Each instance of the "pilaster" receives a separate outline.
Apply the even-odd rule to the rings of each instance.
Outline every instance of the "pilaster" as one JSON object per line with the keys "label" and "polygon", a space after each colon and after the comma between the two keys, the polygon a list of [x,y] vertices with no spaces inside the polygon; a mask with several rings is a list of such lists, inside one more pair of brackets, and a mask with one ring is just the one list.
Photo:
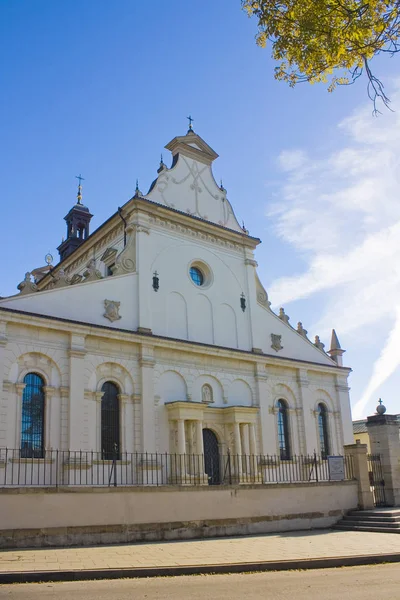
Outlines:
{"label": "pilaster", "polygon": [[386,501],[389,506],[400,506],[400,449],[399,424],[396,415],[378,414],[367,418],[367,428],[370,440],[371,454],[379,454],[381,459],[385,488]]}
{"label": "pilaster", "polygon": [[142,452],[156,453],[156,429],[155,406],[154,381],[154,367],[155,363],[154,356],[154,350],[153,346],[147,345],[143,345],[141,348],[140,360],[139,361],[141,377],[141,392],[142,398],[141,409],[141,446]]}
{"label": "pilaster", "polygon": [[83,421],[84,411],[84,368],[86,352],[85,349],[85,336],[75,334],[71,334],[69,355],[70,363],[70,389],[68,417],[68,450],[79,450],[83,449],[83,441],[84,425]]}
{"label": "pilaster", "polygon": [[344,449],[345,456],[348,456],[352,457],[353,474],[358,482],[358,505],[361,510],[365,510],[374,508],[374,501],[372,492],[370,486],[367,458],[367,445],[358,443],[354,444],[346,445]]}
{"label": "pilaster", "polygon": [[255,371],[256,393],[257,403],[260,408],[261,452],[263,455],[268,454],[275,453],[276,444],[275,417],[270,415],[269,406],[271,400],[269,391],[267,371],[263,363],[255,363]]}

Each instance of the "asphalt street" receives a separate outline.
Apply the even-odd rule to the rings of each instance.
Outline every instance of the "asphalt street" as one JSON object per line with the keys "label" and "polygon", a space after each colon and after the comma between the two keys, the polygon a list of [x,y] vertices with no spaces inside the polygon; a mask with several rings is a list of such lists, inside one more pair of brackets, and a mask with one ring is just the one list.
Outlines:
{"label": "asphalt street", "polygon": [[167,578],[133,579],[33,584],[17,584],[0,586],[0,598],[10,600],[151,600],[155,599],[175,600],[242,599],[251,600],[264,598],[270,600],[318,600],[342,600],[347,597],[353,600],[400,599],[400,564],[385,564],[385,565],[303,571],[277,572],[223,575],[187,576]]}

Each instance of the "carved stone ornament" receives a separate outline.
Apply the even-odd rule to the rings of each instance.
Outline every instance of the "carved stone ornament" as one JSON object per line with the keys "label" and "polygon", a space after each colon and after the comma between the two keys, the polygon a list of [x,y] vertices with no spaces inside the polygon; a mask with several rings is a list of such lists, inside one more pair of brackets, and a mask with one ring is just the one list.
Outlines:
{"label": "carved stone ornament", "polygon": [[99,280],[97,279],[102,279],[102,276],[99,270],[96,269],[96,263],[95,259],[92,258],[87,264],[87,269],[84,273],[83,275],[84,279],[85,282]]}
{"label": "carved stone ornament", "polygon": [[213,394],[211,386],[210,385],[206,384],[202,386],[202,402],[208,404],[213,403]]}
{"label": "carved stone ornament", "polygon": [[255,272],[256,284],[256,288],[257,302],[262,306],[268,309],[270,309],[271,302],[268,299],[268,295],[266,291],[262,285],[256,271]]}
{"label": "carved stone ornament", "polygon": [[119,313],[120,304],[122,303],[115,301],[109,300],[105,299],[107,300],[104,300],[105,312],[103,316],[108,319],[112,322],[113,322],[122,318],[121,317]]}
{"label": "carved stone ornament", "polygon": [[271,333],[271,342],[272,340],[271,348],[272,348],[277,352],[282,349],[283,349],[283,346],[281,344],[281,340],[282,336],[280,335],[275,334]]}
{"label": "carved stone ornament", "polygon": [[121,274],[135,272],[136,268],[136,226],[132,225],[129,225],[126,230],[127,234],[127,241],[126,245],[116,258],[115,265],[113,268],[113,274]]}
{"label": "carved stone ornament", "polygon": [[289,324],[289,317],[285,312],[284,308],[281,307],[279,310],[279,315],[278,315],[281,320],[287,324]]}
{"label": "carved stone ornament", "polygon": [[68,277],[65,272],[63,268],[60,268],[54,277],[55,279],[54,288],[58,288],[66,286],[71,284],[71,278]]}
{"label": "carved stone ornament", "polygon": [[301,322],[298,322],[297,327],[297,332],[305,338],[307,338],[307,330],[304,329]]}
{"label": "carved stone ornament", "polygon": [[35,292],[38,290],[37,285],[31,281],[31,274],[32,273],[28,272],[25,275],[24,280],[20,283],[18,284],[17,288],[20,292],[21,296],[23,294],[27,294]]}
{"label": "carved stone ornament", "polygon": [[324,349],[325,345],[321,342],[319,337],[317,334],[315,337],[314,345],[321,350],[324,351]]}

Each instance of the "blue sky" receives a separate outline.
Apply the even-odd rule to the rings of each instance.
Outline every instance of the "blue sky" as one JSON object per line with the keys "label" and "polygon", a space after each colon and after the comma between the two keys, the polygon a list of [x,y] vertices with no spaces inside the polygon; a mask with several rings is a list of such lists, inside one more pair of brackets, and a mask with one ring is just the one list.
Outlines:
{"label": "blue sky", "polygon": [[[399,244],[396,226],[400,219],[399,116],[386,111],[376,120],[366,97],[365,81],[329,94],[324,86],[301,85],[293,89],[273,79],[274,62],[255,43],[256,24],[241,11],[240,0],[163,1],[107,0],[0,0],[0,50],[1,60],[0,130],[1,148],[0,175],[2,183],[1,244],[3,259],[0,295],[12,295],[26,272],[42,264],[48,251],[57,256],[56,248],[65,234],[64,216],[75,200],[77,173],[84,176],[84,200],[95,215],[91,223],[96,227],[133,195],[136,177],[144,194],[154,178],[163,147],[173,136],[186,133],[188,113],[194,117],[194,128],[220,155],[213,169],[218,182],[221,177],[237,215],[263,243],[258,250],[259,273],[276,311],[283,303],[294,327],[300,319],[312,340],[317,333],[328,346],[331,327],[335,327],[345,352],[345,364],[353,367],[351,396],[356,417],[372,413],[380,395],[391,412],[400,412],[399,388],[400,296]],[[397,77],[398,59],[376,60],[375,68],[387,85],[395,108],[399,106]]]}

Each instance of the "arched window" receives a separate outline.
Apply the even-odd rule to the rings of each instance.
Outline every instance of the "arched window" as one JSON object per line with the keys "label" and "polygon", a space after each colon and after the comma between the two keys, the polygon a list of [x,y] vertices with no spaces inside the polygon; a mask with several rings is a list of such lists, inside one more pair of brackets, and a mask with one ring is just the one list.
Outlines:
{"label": "arched window", "polygon": [[28,458],[44,458],[44,422],[45,400],[44,387],[45,383],[43,379],[35,373],[28,373],[23,380],[25,387],[23,392],[22,403],[21,434],[21,457]]}
{"label": "arched window", "polygon": [[120,426],[119,403],[118,397],[119,393],[118,387],[112,382],[107,381],[103,385],[101,389],[103,393],[101,404],[101,443],[102,459],[107,460],[120,459]]}
{"label": "arched window", "polygon": [[318,429],[319,433],[320,449],[322,458],[326,458],[330,452],[329,445],[329,441],[327,421],[327,411],[325,405],[319,402],[318,407]]}
{"label": "arched window", "polygon": [[283,460],[289,460],[291,452],[290,451],[289,430],[288,421],[288,408],[286,402],[282,400],[278,400],[277,404],[278,412],[278,441],[279,445],[280,457]]}

